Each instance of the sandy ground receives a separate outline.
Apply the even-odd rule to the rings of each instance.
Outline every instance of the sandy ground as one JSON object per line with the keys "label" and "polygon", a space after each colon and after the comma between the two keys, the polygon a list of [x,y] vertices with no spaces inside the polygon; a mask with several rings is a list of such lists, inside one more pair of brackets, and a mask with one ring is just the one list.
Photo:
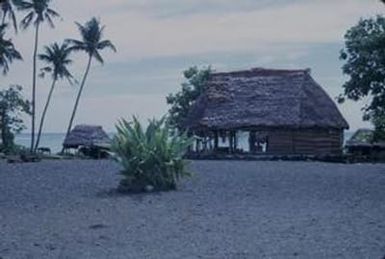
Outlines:
{"label": "sandy ground", "polygon": [[382,258],[385,254],[385,165],[347,165],[306,162],[238,162],[208,161],[192,162],[191,169],[196,175],[190,180],[182,183],[178,191],[158,194],[122,196],[113,192],[120,178],[118,166],[109,161],[45,161],[40,163],[11,165],[0,162],[0,258],[191,258]]}

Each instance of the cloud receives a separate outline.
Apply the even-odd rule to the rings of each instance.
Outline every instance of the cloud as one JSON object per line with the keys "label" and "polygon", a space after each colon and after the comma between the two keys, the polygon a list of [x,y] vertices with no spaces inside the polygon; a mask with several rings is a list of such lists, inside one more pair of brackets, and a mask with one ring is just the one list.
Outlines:
{"label": "cloud", "polygon": [[128,11],[106,15],[105,20],[107,24],[124,24],[123,34],[120,26],[115,29],[109,26],[109,34],[116,42],[120,50],[119,58],[123,59],[159,56],[195,54],[215,51],[219,52],[228,51],[248,51],[258,49],[269,49],[271,44],[284,43],[320,43],[341,42],[344,32],[357,21],[358,17],[375,14],[380,10],[377,2],[345,0],[335,1],[294,1],[290,4],[268,6],[260,9],[256,7],[246,10],[230,10],[226,14],[214,12],[196,12],[192,15],[165,18],[160,19],[151,15],[151,11],[135,12]]}
{"label": "cloud", "polygon": [[[120,0],[104,1],[86,0],[81,1],[69,0],[55,2],[55,7],[62,15],[64,21],[58,22],[56,30],[49,30],[46,26],[42,34],[41,44],[66,38],[78,36],[73,20],[83,22],[92,16],[101,17],[103,23],[107,25],[104,35],[117,45],[119,52],[117,56],[107,52],[105,57],[115,60],[140,59],[144,57],[179,55],[188,55],[211,52],[265,50],[269,50],[271,44],[298,43],[320,43],[341,42],[344,32],[361,17],[375,14],[381,11],[379,1],[373,0],[314,0],[310,1],[298,0],[287,1],[282,0],[276,1],[258,0],[242,0],[238,1],[222,0],[156,0],[138,0],[132,1]],[[17,44],[26,54],[33,36],[31,32],[17,36]],[[182,15],[168,15],[157,17],[165,10],[175,10],[170,12],[178,13],[179,9],[194,10]]]}

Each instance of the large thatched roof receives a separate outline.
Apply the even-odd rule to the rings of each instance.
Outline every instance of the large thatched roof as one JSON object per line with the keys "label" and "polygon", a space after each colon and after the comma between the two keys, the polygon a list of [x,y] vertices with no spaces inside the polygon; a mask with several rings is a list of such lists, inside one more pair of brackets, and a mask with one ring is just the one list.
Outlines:
{"label": "large thatched roof", "polygon": [[208,129],[223,129],[257,127],[291,127],[300,128],[304,127],[348,128],[348,124],[339,111],[336,105],[322,88],[312,78],[309,70],[280,70],[256,68],[251,70],[222,73],[213,73],[207,83],[205,92],[196,101],[186,119],[185,124],[189,129]]}
{"label": "large thatched roof", "polygon": [[111,140],[107,134],[103,130],[101,126],[85,125],[77,125],[69,134],[65,139],[63,145],[66,148],[76,148],[80,146],[108,146],[111,142]]}

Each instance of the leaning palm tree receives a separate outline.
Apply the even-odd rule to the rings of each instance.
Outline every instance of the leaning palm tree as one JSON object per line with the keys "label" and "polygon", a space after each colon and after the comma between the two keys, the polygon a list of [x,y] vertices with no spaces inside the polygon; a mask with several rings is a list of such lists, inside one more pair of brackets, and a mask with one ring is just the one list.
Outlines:
{"label": "leaning palm tree", "polygon": [[79,103],[80,98],[88,75],[91,65],[93,58],[102,64],[105,63],[103,59],[99,52],[99,51],[104,49],[109,48],[116,52],[115,46],[108,40],[102,40],[103,34],[104,26],[101,26],[100,22],[97,18],[93,18],[87,22],[83,25],[76,23],[80,32],[82,40],[68,39],[67,38],[67,42],[71,44],[71,50],[76,51],[81,51],[85,52],[88,56],[88,62],[78,93],[73,110],[69,124],[66,134],[67,137],[71,130],[72,126]]}
{"label": "leaning palm tree", "polygon": [[33,65],[32,88],[32,110],[31,141],[31,145],[30,149],[33,153],[35,139],[35,135],[36,99],[36,65],[39,34],[40,25],[45,21],[47,21],[51,27],[54,27],[53,18],[59,17],[59,14],[55,11],[49,8],[50,0],[31,0],[29,1],[21,1],[18,5],[19,10],[28,12],[21,22],[21,28],[26,29],[32,25],[35,26],[35,39],[33,57]]}
{"label": "leaning palm tree", "polygon": [[40,139],[44,123],[45,118],[50,102],[56,84],[59,79],[67,79],[71,85],[73,82],[73,77],[66,66],[71,65],[72,61],[69,57],[70,53],[70,49],[67,43],[60,45],[57,42],[49,46],[45,46],[43,54],[38,55],[38,58],[43,62],[47,63],[47,67],[42,68],[42,77],[47,73],[51,74],[52,78],[52,83],[47,99],[41,118],[34,151],[36,151],[39,146]]}
{"label": "leaning palm tree", "polygon": [[0,7],[2,18],[1,24],[4,25],[6,22],[6,18],[12,22],[15,32],[17,32],[18,27],[14,8],[20,6],[21,0],[3,0],[1,1],[0,2]]}
{"label": "leaning palm tree", "polygon": [[0,70],[1,68],[4,75],[9,71],[9,64],[13,62],[13,60],[21,60],[22,58],[21,54],[16,50],[11,40],[5,38],[5,31],[7,26],[7,24],[0,25]]}

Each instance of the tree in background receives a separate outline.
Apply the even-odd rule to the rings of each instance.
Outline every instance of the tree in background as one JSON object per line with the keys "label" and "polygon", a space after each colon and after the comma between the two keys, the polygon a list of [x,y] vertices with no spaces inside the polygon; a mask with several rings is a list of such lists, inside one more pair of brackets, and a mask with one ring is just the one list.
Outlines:
{"label": "tree in background", "polygon": [[[380,131],[385,128],[385,36],[385,19],[382,15],[377,17],[368,19],[361,19],[357,25],[348,30],[345,36],[345,48],[341,50],[340,59],[345,62],[342,68],[344,74],[348,76],[349,80],[343,85],[344,93],[339,97],[339,101],[343,102],[347,99],[356,101],[361,100],[366,97],[370,97],[370,104],[363,107],[364,114],[363,119],[372,121],[375,127],[376,131]],[[377,133],[376,136],[383,135]]]}
{"label": "tree in background", "polygon": [[8,19],[12,24],[14,28],[15,32],[17,32],[18,31],[17,20],[16,21],[15,6],[16,8],[20,5],[21,1],[22,0],[3,0],[0,2],[1,18],[1,25],[2,25],[6,24],[6,20],[8,16]]}
{"label": "tree in background", "polygon": [[21,1],[18,5],[18,9],[22,11],[26,11],[27,15],[22,19],[21,24],[22,29],[28,29],[32,24],[35,28],[35,38],[33,56],[33,65],[32,88],[32,111],[31,134],[31,145],[30,149],[32,153],[34,151],[35,135],[36,100],[36,69],[37,53],[39,37],[39,33],[40,25],[46,20],[52,28],[54,27],[53,18],[59,17],[58,13],[50,8],[49,7],[51,0],[32,0],[30,1]]}
{"label": "tree in background", "polygon": [[103,31],[105,27],[101,25],[99,20],[94,17],[83,25],[76,23],[76,24],[81,35],[82,40],[70,39],[65,40],[71,45],[71,51],[80,51],[85,52],[88,56],[88,60],[85,72],[80,86],[73,110],[69,124],[67,129],[66,136],[70,133],[80,100],[91,65],[93,58],[95,58],[99,63],[104,64],[104,61],[102,57],[99,52],[100,51],[108,48],[116,52],[116,48],[111,42],[110,40],[103,40]]}
{"label": "tree in background", "polygon": [[51,74],[52,78],[52,83],[43,112],[41,118],[38,132],[35,147],[35,152],[39,146],[40,139],[44,123],[45,118],[51,99],[56,83],[60,79],[67,79],[71,85],[73,77],[69,71],[67,66],[72,64],[72,61],[69,57],[71,51],[67,43],[64,43],[60,45],[57,42],[49,46],[45,46],[43,54],[38,55],[39,59],[44,62],[48,65],[42,69],[42,77],[46,73]]}
{"label": "tree in background", "polygon": [[13,62],[13,60],[21,60],[22,58],[21,54],[16,50],[11,40],[5,38],[5,31],[7,26],[6,24],[2,24],[1,26],[0,24],[0,69],[2,69],[4,75],[5,74],[9,71],[9,64]]}
{"label": "tree in background", "polygon": [[171,124],[174,128],[182,131],[185,130],[183,125],[185,119],[188,114],[190,108],[203,91],[206,83],[212,71],[211,67],[206,67],[202,69],[198,69],[198,67],[194,66],[184,71],[183,74],[187,82],[182,83],[182,89],[178,92],[174,94],[169,94],[166,98],[167,104],[171,106],[169,110],[169,119]]}
{"label": "tree in background", "polygon": [[374,115],[372,120],[375,127],[374,136],[373,136],[374,141],[383,140],[385,140],[385,116],[382,112],[381,114],[376,114]]}
{"label": "tree in background", "polygon": [[2,145],[1,151],[10,152],[14,146],[14,135],[24,129],[25,127],[22,119],[20,118],[23,113],[30,114],[30,102],[22,97],[22,86],[12,86],[5,90],[0,91],[0,126]]}

